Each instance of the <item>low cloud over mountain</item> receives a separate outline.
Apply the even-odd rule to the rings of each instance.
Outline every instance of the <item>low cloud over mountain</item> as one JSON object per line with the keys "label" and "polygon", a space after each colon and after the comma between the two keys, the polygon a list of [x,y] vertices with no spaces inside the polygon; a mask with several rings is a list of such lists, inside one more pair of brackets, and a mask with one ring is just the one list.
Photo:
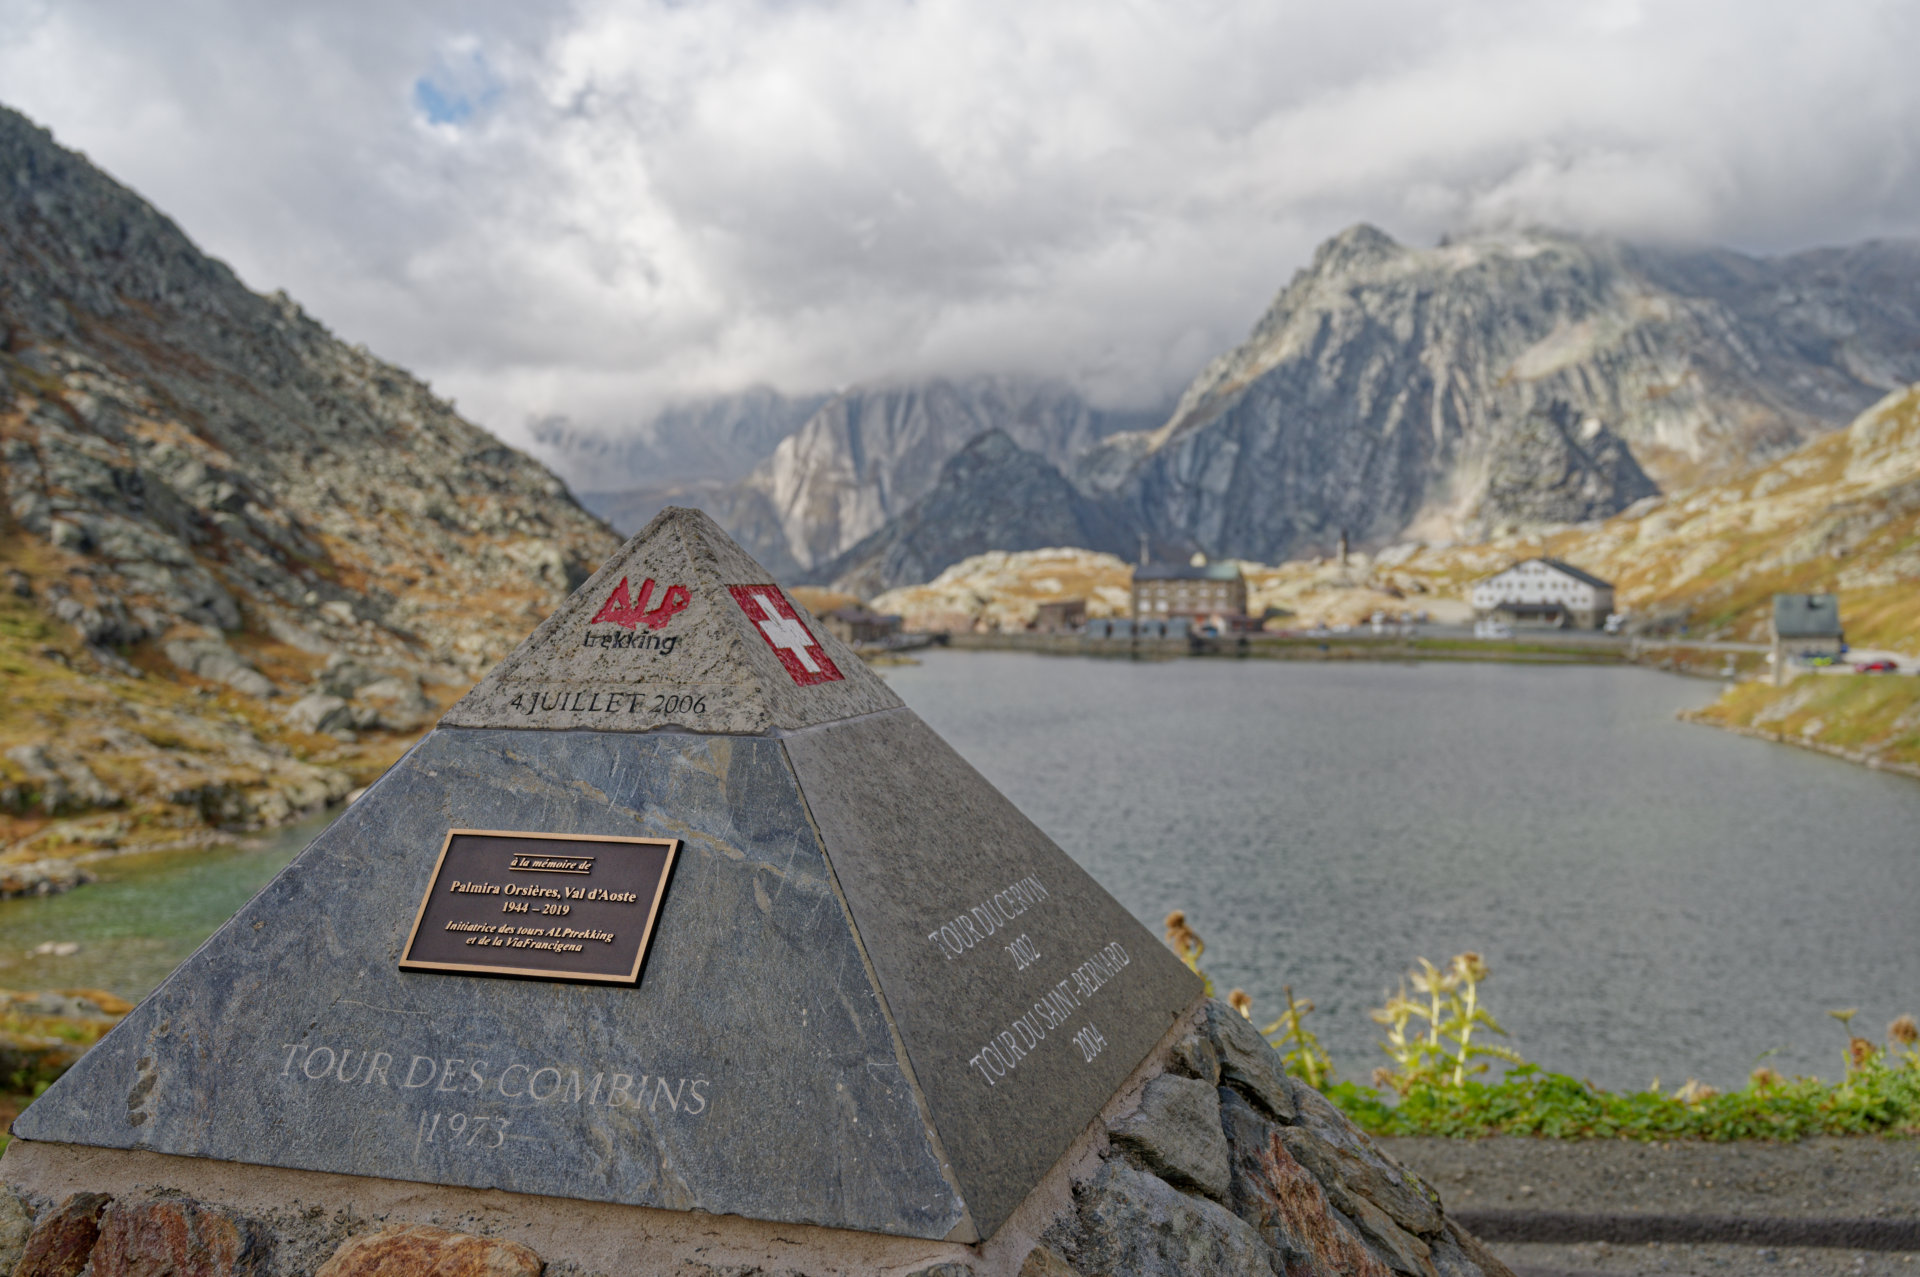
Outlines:
{"label": "low cloud over mountain", "polygon": [[1408,244],[1429,245],[1446,229],[1543,224],[1646,240],[1723,243],[1768,252],[1920,231],[1914,121],[1920,120],[1920,9],[1724,0],[1692,4],[1371,1],[1333,6],[975,2],[770,4],[749,0],[677,5],[331,4],[298,12],[218,0],[169,7],[1,1],[0,79],[8,98],[170,211],[196,240],[265,288],[284,287],[338,332],[418,371],[477,420],[524,443],[529,422],[562,415],[580,428],[617,431],[663,405],[759,383],[806,395],[874,381],[1008,371],[1063,379],[1101,406],[1159,403],[1244,332],[1281,281],[1341,226],[1369,220]]}

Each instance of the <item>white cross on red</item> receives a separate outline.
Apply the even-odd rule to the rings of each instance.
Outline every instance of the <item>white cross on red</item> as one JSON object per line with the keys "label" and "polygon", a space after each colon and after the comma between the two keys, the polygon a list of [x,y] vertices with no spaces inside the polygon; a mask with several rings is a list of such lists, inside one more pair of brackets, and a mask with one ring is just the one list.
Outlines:
{"label": "white cross on red", "polygon": [[843,675],[776,586],[729,586],[736,601],[761,634],[795,683],[803,686],[842,679]]}
{"label": "white cross on red", "polygon": [[809,673],[818,672],[819,667],[810,654],[808,649],[817,649],[818,645],[804,626],[796,620],[779,614],[770,607],[764,595],[755,595],[754,599],[763,615],[755,623],[774,649],[791,653]]}

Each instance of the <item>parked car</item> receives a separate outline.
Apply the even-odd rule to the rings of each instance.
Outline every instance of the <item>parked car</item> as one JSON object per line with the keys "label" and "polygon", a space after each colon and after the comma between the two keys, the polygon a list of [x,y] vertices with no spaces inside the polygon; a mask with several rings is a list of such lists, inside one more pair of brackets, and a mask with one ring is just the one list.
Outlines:
{"label": "parked car", "polygon": [[1510,639],[1513,635],[1512,629],[1506,624],[1491,620],[1481,620],[1475,623],[1474,634],[1476,638],[1487,639]]}
{"label": "parked car", "polygon": [[1854,664],[1855,673],[1894,673],[1898,671],[1897,661],[1882,658]]}

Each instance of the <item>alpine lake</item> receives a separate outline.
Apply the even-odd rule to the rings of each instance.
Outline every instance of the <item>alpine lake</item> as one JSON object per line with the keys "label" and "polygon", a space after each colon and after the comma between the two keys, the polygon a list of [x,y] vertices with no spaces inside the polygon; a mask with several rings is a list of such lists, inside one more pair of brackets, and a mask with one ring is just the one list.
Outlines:
{"label": "alpine lake", "polygon": [[[1616,1088],[1738,1083],[1762,1060],[1782,1073],[1840,1074],[1844,1034],[1827,1011],[1858,1006],[1856,1028],[1873,1037],[1897,1014],[1919,1011],[1920,783],[1675,719],[1718,694],[1715,683],[1623,667],[1174,660],[1147,662],[936,650],[884,673],[905,701],[1157,934],[1168,910],[1181,907],[1208,944],[1203,964],[1219,989],[1246,988],[1261,1024],[1279,1014],[1286,986],[1317,1005],[1310,1019],[1344,1076],[1364,1078],[1380,1062],[1378,1027],[1367,1018],[1416,960],[1477,950],[1492,968],[1482,996],[1527,1059]],[[327,824],[324,816],[222,849],[110,859],[94,865],[102,880],[56,898],[0,901],[0,987],[100,987],[132,999],[146,994]],[[80,946],[67,956],[32,954],[46,941]]]}

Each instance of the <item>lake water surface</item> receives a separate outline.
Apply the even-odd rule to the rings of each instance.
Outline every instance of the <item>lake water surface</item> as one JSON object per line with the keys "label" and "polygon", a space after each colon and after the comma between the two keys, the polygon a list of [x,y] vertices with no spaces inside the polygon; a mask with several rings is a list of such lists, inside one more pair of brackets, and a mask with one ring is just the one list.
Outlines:
{"label": "lake water surface", "polygon": [[1204,963],[1220,988],[1245,987],[1270,1020],[1287,985],[1319,1005],[1314,1022],[1345,1075],[1363,1077],[1384,1060],[1367,1013],[1415,959],[1477,949],[1492,964],[1485,999],[1527,1057],[1612,1087],[1741,1081],[1765,1051],[1779,1071],[1839,1075],[1844,1035],[1826,1011],[1856,1005],[1869,1036],[1900,1012],[1920,1012],[1920,782],[1674,719],[1677,710],[1710,702],[1720,685],[1633,668],[1184,660],[1144,663],[1001,653],[933,653],[919,666],[887,671],[893,687],[932,725],[1156,932],[1169,908],[1184,908],[1209,945]]}
{"label": "lake water surface", "polygon": [[[1843,1036],[1826,1010],[1857,1005],[1867,1033],[1920,1006],[1920,783],[1674,720],[1675,711],[1711,700],[1718,685],[1630,668],[1188,660],[1140,663],[1001,653],[933,653],[920,665],[886,671],[899,694],[1159,935],[1166,911],[1183,907],[1209,944],[1205,962],[1222,990],[1241,985],[1271,1019],[1288,984],[1320,1007],[1313,1020],[1345,1075],[1364,1078],[1381,1059],[1367,1012],[1415,959],[1478,949],[1492,965],[1487,1001],[1527,1057],[1615,1088],[1700,1079],[1737,1084],[1765,1051],[1781,1071],[1839,1075]],[[102,861],[106,880],[59,897],[0,902],[0,988],[103,987],[132,998],[147,993],[325,826],[325,819],[274,833],[252,847]],[[80,943],[71,957],[29,957],[46,940]]]}

